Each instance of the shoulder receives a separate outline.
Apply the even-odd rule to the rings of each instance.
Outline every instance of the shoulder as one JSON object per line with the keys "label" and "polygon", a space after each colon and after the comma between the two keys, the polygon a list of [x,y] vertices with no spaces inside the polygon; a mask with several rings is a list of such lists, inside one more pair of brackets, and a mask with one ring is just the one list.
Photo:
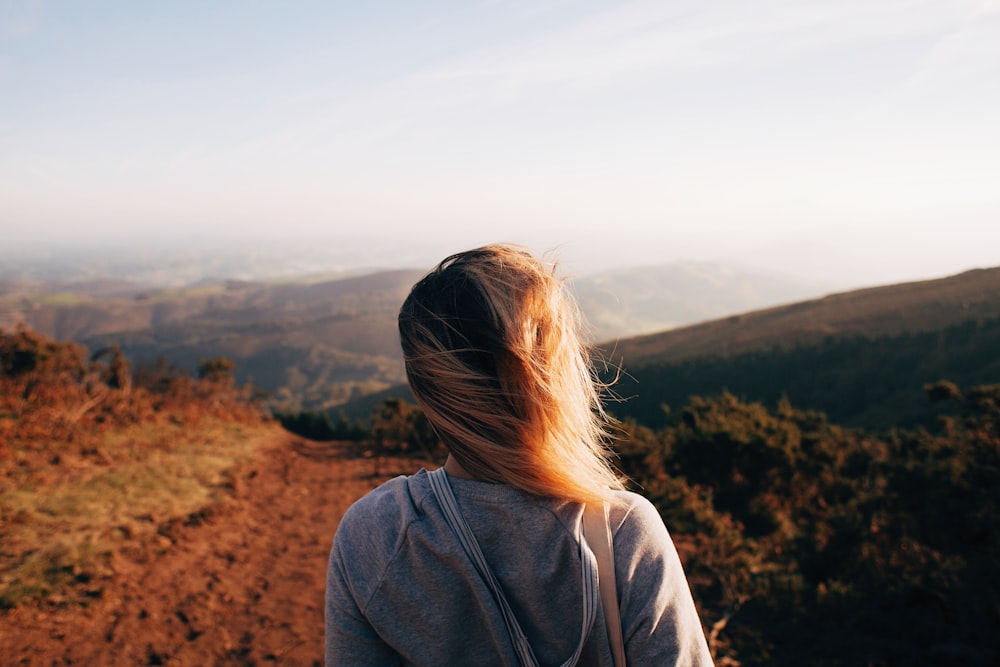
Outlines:
{"label": "shoulder", "polygon": [[611,506],[609,519],[617,562],[631,570],[646,570],[652,577],[661,576],[665,571],[679,569],[680,565],[675,546],[656,507],[645,497],[629,492],[619,492],[619,502]]}
{"label": "shoulder", "polygon": [[677,551],[655,506],[648,500],[636,494],[628,494],[621,497],[622,502],[611,513],[620,614],[630,662],[636,664],[711,665],[712,661],[698,614]]}
{"label": "shoulder", "polygon": [[648,499],[636,493],[625,491],[615,492],[617,502],[611,505],[609,515],[612,533],[617,536],[619,532],[644,534],[649,533],[666,535],[666,529],[657,509]]}
{"label": "shoulder", "polygon": [[[330,568],[341,573],[344,578],[366,589],[377,584],[395,555],[404,544],[411,526],[423,517],[424,494],[430,492],[422,471],[416,475],[398,477],[386,482],[358,500],[347,510],[340,522],[334,537],[330,560]],[[365,598],[371,590],[356,590],[360,597]]]}
{"label": "shoulder", "polygon": [[430,492],[425,471],[409,476],[400,476],[384,483],[355,502],[346,512],[340,522],[333,540],[328,569],[328,593],[334,589],[350,590],[350,596],[363,608],[381,581],[394,558],[405,544],[412,526],[423,517],[422,506]]}
{"label": "shoulder", "polygon": [[427,484],[419,479],[424,476],[422,471],[416,475],[397,477],[386,482],[354,502],[344,515],[336,531],[335,542],[354,541],[359,540],[367,542],[388,538],[396,539],[404,532],[407,525],[421,516],[422,490]]}

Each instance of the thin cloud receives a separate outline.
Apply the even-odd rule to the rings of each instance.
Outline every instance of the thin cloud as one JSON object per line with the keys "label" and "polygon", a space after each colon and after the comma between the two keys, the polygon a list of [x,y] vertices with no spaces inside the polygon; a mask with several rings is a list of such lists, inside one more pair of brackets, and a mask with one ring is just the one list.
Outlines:
{"label": "thin cloud", "polygon": [[689,71],[752,62],[766,63],[795,54],[853,40],[897,36],[937,31],[975,12],[975,7],[950,3],[907,0],[889,3],[853,2],[780,3],[763,8],[757,3],[733,2],[712,5],[696,2],[684,4],[642,1],[596,14],[515,44],[460,57],[451,65],[416,74],[424,82],[449,82],[457,85],[520,86],[563,84],[604,84],[619,76],[646,69]]}

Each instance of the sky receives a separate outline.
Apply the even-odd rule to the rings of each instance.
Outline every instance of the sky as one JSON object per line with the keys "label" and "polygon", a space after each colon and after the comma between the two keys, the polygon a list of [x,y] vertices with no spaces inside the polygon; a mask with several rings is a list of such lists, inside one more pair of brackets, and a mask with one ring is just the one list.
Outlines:
{"label": "sky", "polygon": [[732,262],[842,284],[869,284],[943,275],[978,266],[1000,266],[1000,0],[667,0],[620,2],[581,0],[294,2],[261,1],[171,2],[0,0],[0,244],[97,243],[182,239],[186,242],[364,237],[380,243],[420,244],[442,254],[487,242],[508,239],[569,258],[621,266],[685,260]]}

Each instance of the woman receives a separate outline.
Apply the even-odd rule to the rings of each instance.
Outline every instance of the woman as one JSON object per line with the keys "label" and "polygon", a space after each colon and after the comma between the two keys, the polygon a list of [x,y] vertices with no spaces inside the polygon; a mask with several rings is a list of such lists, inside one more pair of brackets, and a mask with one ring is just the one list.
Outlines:
{"label": "woman", "polygon": [[594,557],[579,528],[585,504],[608,504],[622,633],[629,665],[711,665],[704,635],[674,546],[652,504],[627,490],[607,461],[605,419],[589,360],[578,337],[576,311],[554,273],[519,246],[493,245],[451,256],[415,285],[399,312],[399,329],[408,379],[415,398],[450,453],[442,470],[393,479],[356,502],[345,515],[335,537],[329,565],[326,598],[326,660],[328,665],[572,665],[613,665],[612,650],[599,597],[594,603]]}

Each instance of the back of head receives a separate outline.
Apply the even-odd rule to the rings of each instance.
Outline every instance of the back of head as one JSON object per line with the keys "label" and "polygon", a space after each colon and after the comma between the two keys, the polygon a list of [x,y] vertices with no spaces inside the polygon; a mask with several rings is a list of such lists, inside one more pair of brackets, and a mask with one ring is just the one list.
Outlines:
{"label": "back of head", "polygon": [[606,421],[587,354],[579,339],[577,312],[558,278],[526,250],[512,245],[492,245],[448,257],[414,286],[399,313],[399,327],[407,374],[414,396],[445,445],[461,466],[476,478],[509,484],[533,494],[582,501],[609,499],[611,490],[622,484],[608,463],[604,443]]}

